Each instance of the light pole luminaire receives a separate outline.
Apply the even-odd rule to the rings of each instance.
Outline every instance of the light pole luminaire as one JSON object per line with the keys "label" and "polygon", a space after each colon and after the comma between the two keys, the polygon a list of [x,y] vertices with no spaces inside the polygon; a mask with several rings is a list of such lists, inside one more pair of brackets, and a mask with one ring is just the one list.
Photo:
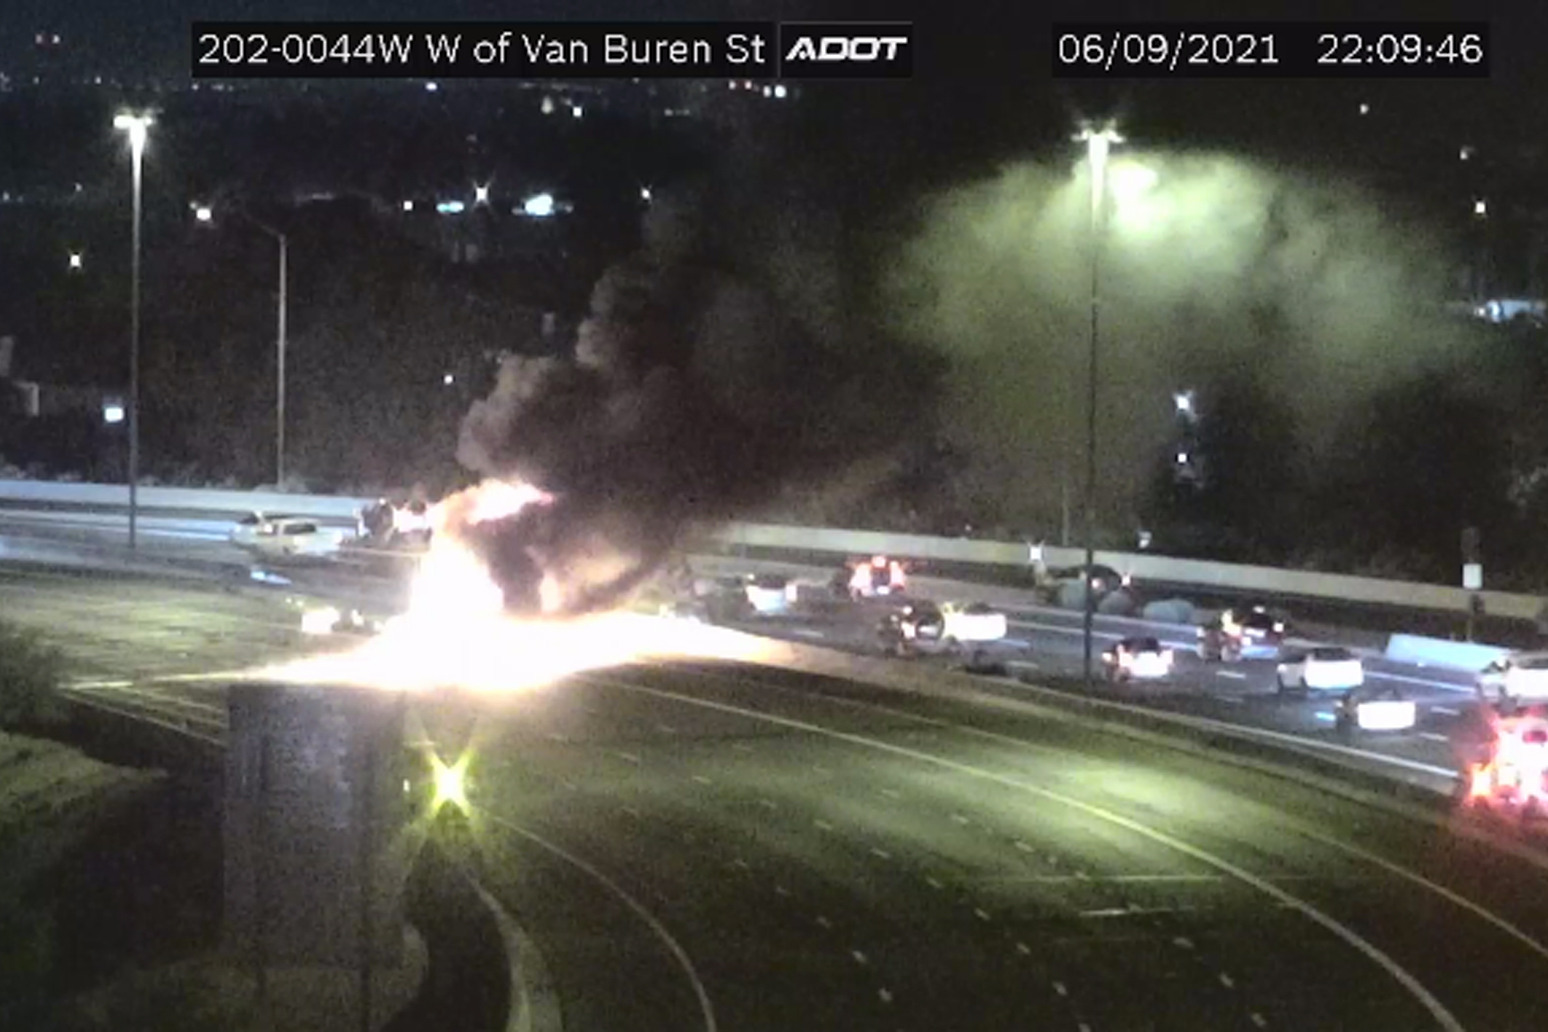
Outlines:
{"label": "light pole luminaire", "polygon": [[152,119],[147,115],[119,114],[113,121],[114,128],[127,133],[131,149],[133,194],[132,215],[131,314],[130,379],[127,417],[129,442],[128,472],[129,494],[129,544],[131,551],[137,548],[139,437],[139,388],[142,170],[143,153]]}
{"label": "light pole luminaire", "polygon": [[1087,129],[1076,137],[1087,143],[1091,196],[1090,225],[1090,325],[1086,441],[1087,462],[1084,507],[1085,564],[1083,570],[1083,667],[1085,684],[1089,690],[1094,684],[1094,637],[1095,591],[1093,583],[1095,516],[1097,420],[1099,333],[1100,263],[1104,223],[1106,166],[1111,144],[1122,142],[1122,137],[1109,125],[1101,129]]}

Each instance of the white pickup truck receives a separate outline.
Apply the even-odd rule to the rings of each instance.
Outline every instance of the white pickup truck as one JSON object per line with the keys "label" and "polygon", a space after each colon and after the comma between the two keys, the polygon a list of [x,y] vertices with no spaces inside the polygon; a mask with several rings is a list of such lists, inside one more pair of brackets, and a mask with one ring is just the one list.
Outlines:
{"label": "white pickup truck", "polygon": [[904,656],[923,654],[966,654],[968,668],[973,669],[985,666],[991,647],[1006,639],[1008,624],[1006,615],[982,603],[947,602],[939,604],[920,600],[891,614],[882,622],[881,633],[884,646],[890,652]]}

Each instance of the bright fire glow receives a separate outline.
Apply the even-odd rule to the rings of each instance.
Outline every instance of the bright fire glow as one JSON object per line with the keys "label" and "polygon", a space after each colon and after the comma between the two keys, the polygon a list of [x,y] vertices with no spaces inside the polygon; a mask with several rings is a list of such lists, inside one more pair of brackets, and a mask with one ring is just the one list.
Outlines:
{"label": "bright fire glow", "polygon": [[[407,612],[387,622],[381,633],[349,651],[313,656],[251,672],[258,679],[318,685],[373,686],[389,690],[422,691],[453,687],[486,692],[517,692],[538,689],[577,673],[652,659],[699,658],[754,662],[766,646],[758,639],[698,623],[618,611],[573,618],[518,618],[505,613],[503,592],[491,578],[485,564],[457,534],[456,527],[514,515],[530,504],[547,504],[552,497],[528,484],[490,482],[449,497],[431,510],[437,532],[417,569]],[[545,611],[552,612],[562,600],[564,585],[550,573],[539,588]]]}

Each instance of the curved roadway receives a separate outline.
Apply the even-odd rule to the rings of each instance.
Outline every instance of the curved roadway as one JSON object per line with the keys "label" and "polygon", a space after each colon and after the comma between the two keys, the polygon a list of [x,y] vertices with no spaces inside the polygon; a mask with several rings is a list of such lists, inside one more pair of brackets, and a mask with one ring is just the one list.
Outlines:
{"label": "curved roadway", "polygon": [[571,1029],[1087,1029],[1529,1030],[1542,1027],[1533,1001],[1548,972],[1548,898],[1541,870],[1435,829],[1230,766],[1090,732],[1071,720],[1006,716],[764,668],[677,666],[610,671],[487,710],[474,737],[477,819],[494,871],[492,886],[545,947]]}

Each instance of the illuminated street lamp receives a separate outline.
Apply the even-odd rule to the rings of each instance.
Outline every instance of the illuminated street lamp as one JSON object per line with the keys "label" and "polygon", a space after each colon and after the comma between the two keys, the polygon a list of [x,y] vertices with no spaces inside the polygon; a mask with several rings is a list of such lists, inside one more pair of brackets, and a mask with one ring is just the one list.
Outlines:
{"label": "illuminated street lamp", "polygon": [[139,403],[140,296],[142,162],[149,127],[153,120],[149,115],[123,113],[116,116],[113,123],[114,128],[127,133],[131,151],[133,192],[132,215],[131,330],[130,369],[130,388],[127,414],[129,443],[129,545],[132,551],[137,548],[137,522],[138,516],[137,493],[139,449]]}
{"label": "illuminated street lamp", "polygon": [[208,205],[198,205],[194,207],[195,216],[197,221],[207,223],[211,221],[213,217],[213,211]]}
{"label": "illuminated street lamp", "polygon": [[83,257],[81,253],[76,251],[71,251],[68,256],[68,266],[70,270],[78,271],[83,269]]}
{"label": "illuminated street lamp", "polygon": [[1099,129],[1087,128],[1075,137],[1087,144],[1090,187],[1090,319],[1087,414],[1087,464],[1084,505],[1085,561],[1085,584],[1083,594],[1083,663],[1084,679],[1089,690],[1094,680],[1093,653],[1095,598],[1089,579],[1094,562],[1097,419],[1097,387],[1099,340],[1100,247],[1102,239],[1107,164],[1111,146],[1124,140],[1110,125]]}

